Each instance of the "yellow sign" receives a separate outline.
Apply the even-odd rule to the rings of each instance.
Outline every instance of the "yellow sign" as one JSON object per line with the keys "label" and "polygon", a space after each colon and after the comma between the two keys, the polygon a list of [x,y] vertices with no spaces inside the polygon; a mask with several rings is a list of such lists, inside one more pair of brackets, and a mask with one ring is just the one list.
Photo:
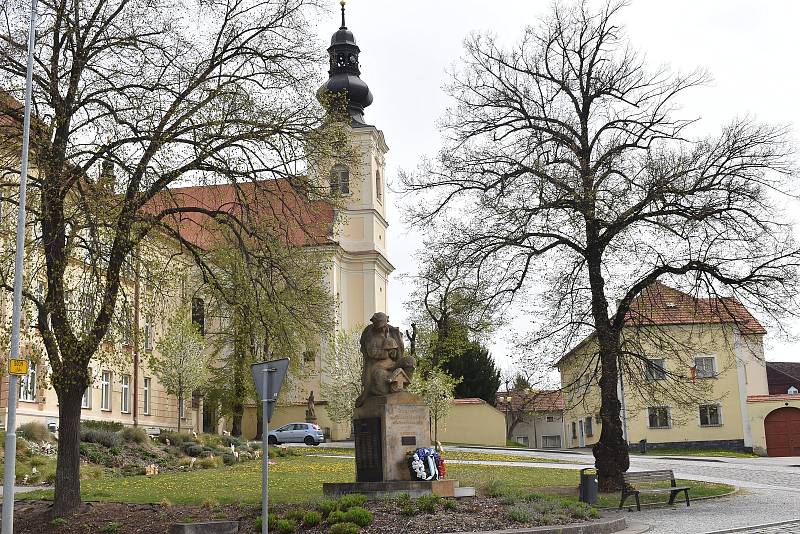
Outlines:
{"label": "yellow sign", "polygon": [[10,359],[9,362],[9,373],[15,375],[24,375],[28,374],[29,366],[28,360],[18,359]]}

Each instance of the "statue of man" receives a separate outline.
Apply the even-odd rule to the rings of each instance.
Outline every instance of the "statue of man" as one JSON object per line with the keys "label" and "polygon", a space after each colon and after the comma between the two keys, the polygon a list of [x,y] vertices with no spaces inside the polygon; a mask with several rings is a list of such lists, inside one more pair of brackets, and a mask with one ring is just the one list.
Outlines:
{"label": "statue of man", "polygon": [[307,422],[316,422],[315,403],[313,389],[308,396],[307,403],[306,418]]}
{"label": "statue of man", "polygon": [[366,399],[370,397],[387,395],[393,391],[391,380],[397,370],[402,369],[410,381],[414,371],[415,362],[414,358],[405,356],[404,351],[403,337],[399,329],[388,324],[389,317],[384,312],[376,312],[370,320],[372,324],[366,327],[362,333],[360,340],[360,348],[364,359],[362,377],[362,393],[356,401],[356,407],[362,406]]}

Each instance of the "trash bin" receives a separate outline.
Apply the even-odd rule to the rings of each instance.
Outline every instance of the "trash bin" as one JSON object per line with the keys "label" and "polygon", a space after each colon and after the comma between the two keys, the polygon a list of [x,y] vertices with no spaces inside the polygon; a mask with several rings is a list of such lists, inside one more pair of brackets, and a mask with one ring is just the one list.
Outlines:
{"label": "trash bin", "polygon": [[646,454],[647,452],[647,439],[643,439],[639,441],[639,450],[641,454]]}
{"label": "trash bin", "polygon": [[585,468],[580,470],[579,501],[591,504],[596,504],[598,497],[598,482],[596,469],[592,468]]}

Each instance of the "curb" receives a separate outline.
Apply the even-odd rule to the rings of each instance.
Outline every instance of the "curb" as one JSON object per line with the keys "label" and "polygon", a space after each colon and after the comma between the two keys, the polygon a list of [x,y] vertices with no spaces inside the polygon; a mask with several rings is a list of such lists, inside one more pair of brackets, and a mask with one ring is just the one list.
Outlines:
{"label": "curb", "polygon": [[723,534],[740,532],[749,531],[755,529],[767,528],[793,524],[794,523],[800,523],[800,518],[792,520],[778,522],[755,525],[744,527],[740,527],[733,529],[720,530],[711,532],[707,532],[703,534]]}
{"label": "curb", "polygon": [[604,519],[598,521],[576,525],[561,525],[515,529],[511,529],[487,531],[478,531],[454,533],[455,534],[612,534],[624,530],[627,526],[625,518],[620,516]]}
{"label": "curb", "polygon": [[[703,496],[695,498],[691,498],[691,502],[710,500],[732,496],[740,492],[742,489],[735,485],[733,490],[723,494],[708,496]],[[640,508],[651,508],[666,507],[671,506],[665,502],[660,502],[658,503],[642,503]],[[604,512],[615,511],[623,512],[628,506],[627,505],[621,511],[617,507],[601,508],[597,509]],[[731,532],[736,532],[734,531],[719,531],[720,533]],[[709,534],[717,534],[715,533],[706,533]],[[635,502],[632,506],[635,507]],[[676,507],[676,504],[671,505]]]}

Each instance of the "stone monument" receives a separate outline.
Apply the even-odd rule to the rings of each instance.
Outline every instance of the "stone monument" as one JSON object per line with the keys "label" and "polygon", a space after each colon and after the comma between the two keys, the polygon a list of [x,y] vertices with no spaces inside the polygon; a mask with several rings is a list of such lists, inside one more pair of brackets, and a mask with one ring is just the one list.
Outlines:
{"label": "stone monument", "polygon": [[325,483],[322,491],[328,495],[348,493],[362,493],[374,496],[402,492],[419,495],[432,492],[444,496],[455,496],[458,484],[451,480],[424,481],[413,478],[409,466],[409,455],[418,448],[431,446],[429,411],[423,399],[405,390],[414,376],[415,359],[405,354],[403,338],[399,329],[390,325],[386,313],[378,312],[372,316],[370,325],[365,328],[360,339],[360,350],[363,358],[362,391],[356,402],[352,420],[355,449],[356,483]]}
{"label": "stone monument", "polygon": [[317,424],[317,419],[315,410],[314,399],[314,394],[313,389],[308,396],[307,403],[307,408],[305,414],[305,419],[307,423]]}

